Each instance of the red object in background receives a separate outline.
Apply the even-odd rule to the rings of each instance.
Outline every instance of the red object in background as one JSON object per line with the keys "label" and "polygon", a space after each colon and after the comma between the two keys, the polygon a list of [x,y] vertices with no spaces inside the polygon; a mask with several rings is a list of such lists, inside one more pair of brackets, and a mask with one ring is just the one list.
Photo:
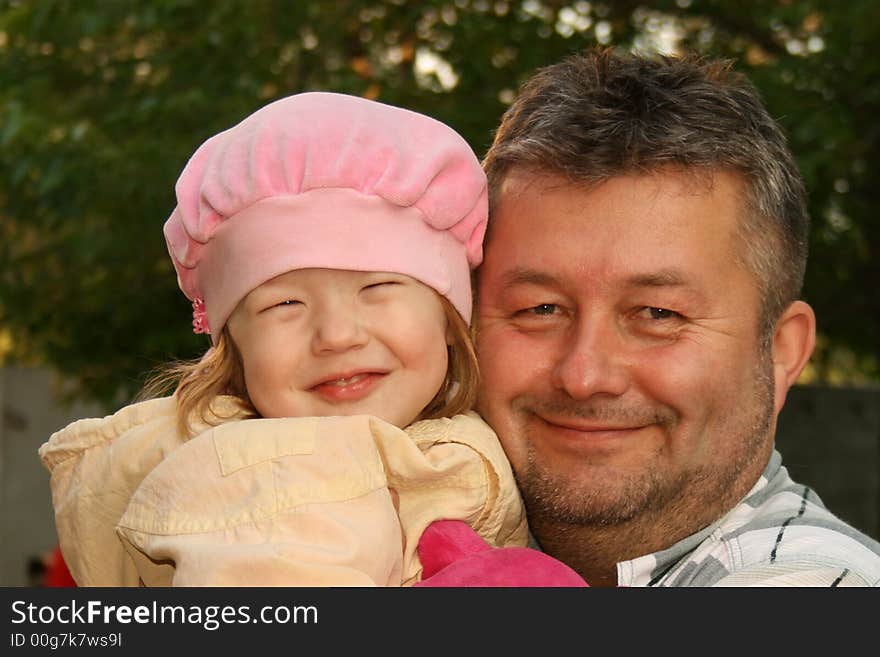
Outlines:
{"label": "red object in background", "polygon": [[46,568],[44,576],[44,586],[49,587],[75,587],[77,586],[68,569],[62,555],[60,547],[56,547],[47,557],[45,561]]}

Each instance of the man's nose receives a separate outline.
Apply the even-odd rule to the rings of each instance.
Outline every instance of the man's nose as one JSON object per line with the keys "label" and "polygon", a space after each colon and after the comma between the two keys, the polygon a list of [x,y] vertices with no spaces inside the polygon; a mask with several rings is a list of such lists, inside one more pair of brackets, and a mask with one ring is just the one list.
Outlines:
{"label": "man's nose", "polygon": [[613,324],[606,318],[580,319],[572,328],[553,370],[554,385],[566,392],[571,398],[583,400],[601,394],[616,396],[622,395],[629,387],[629,378],[624,351],[625,347],[622,337]]}
{"label": "man's nose", "polygon": [[337,302],[321,310],[314,318],[313,351],[319,353],[339,352],[363,346],[368,340],[368,332],[364,324],[363,318],[354,304],[341,303]]}

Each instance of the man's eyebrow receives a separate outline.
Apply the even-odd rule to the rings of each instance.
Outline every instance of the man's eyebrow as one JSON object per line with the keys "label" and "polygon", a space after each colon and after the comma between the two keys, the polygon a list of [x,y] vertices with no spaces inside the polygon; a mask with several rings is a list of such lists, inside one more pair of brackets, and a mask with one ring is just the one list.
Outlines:
{"label": "man's eyebrow", "polygon": [[551,286],[557,283],[557,279],[553,276],[545,272],[527,268],[518,267],[505,272],[502,278],[502,282],[503,286],[508,287],[519,285]]}
{"label": "man's eyebrow", "polygon": [[[626,277],[623,282],[627,286],[633,288],[683,288],[695,290],[694,282],[681,271],[674,269],[666,269],[653,272],[636,273]],[[547,272],[523,267],[518,267],[505,272],[501,278],[502,286],[507,288],[522,285],[530,285],[546,287],[559,286],[559,279]]]}
{"label": "man's eyebrow", "polygon": [[691,283],[685,275],[679,271],[675,270],[660,270],[662,271],[641,274],[637,274],[630,276],[626,279],[626,283],[632,287],[692,287]]}

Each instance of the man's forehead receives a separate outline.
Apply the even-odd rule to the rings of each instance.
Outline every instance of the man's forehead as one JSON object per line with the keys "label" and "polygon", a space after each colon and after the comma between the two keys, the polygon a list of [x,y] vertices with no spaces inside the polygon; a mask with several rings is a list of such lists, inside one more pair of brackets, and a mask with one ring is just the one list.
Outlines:
{"label": "man's forehead", "polygon": [[[520,169],[513,169],[495,192],[485,241],[487,247],[500,234],[518,233],[522,230],[546,232],[549,203],[555,203],[557,217],[561,211],[574,219],[566,227],[566,231],[592,230],[593,221],[616,222],[619,218],[633,226],[632,217],[654,229],[687,238],[695,231],[707,230],[717,235],[737,230],[749,211],[744,194],[744,180],[740,174],[726,170],[688,169],[671,166],[642,173],[624,173],[593,183],[573,181],[559,174]],[[683,226],[681,221],[684,216],[690,216],[691,226]]]}
{"label": "man's forehead", "polygon": [[495,282],[506,288],[527,285],[562,288],[584,285],[610,285],[617,289],[671,289],[702,294],[711,280],[730,275],[731,268],[738,267],[736,234],[740,204],[738,179],[719,173],[707,187],[706,177],[695,178],[671,170],[663,174],[619,176],[587,189],[561,177],[518,170],[506,180],[489,224],[497,229],[485,245],[486,262]]}

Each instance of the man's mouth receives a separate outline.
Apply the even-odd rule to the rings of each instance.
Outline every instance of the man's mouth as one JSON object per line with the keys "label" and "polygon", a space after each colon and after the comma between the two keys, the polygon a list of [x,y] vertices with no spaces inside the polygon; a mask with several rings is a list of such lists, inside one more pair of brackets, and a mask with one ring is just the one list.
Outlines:
{"label": "man's mouth", "polygon": [[647,424],[635,424],[629,423],[625,424],[596,422],[591,422],[569,419],[559,419],[539,416],[542,421],[547,424],[556,428],[577,432],[586,433],[600,433],[634,431],[643,428]]}

